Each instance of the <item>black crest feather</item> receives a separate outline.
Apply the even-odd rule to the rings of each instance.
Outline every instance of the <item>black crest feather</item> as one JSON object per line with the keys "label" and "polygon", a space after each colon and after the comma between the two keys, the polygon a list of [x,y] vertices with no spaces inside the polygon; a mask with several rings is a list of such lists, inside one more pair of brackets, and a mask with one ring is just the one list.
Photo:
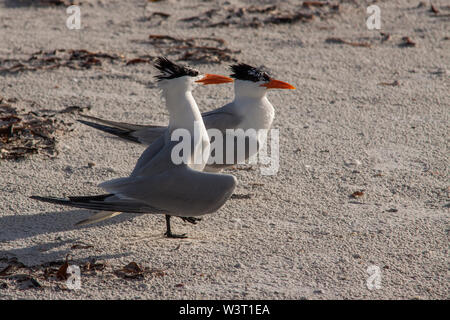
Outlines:
{"label": "black crest feather", "polygon": [[266,81],[266,82],[270,81],[270,77],[267,73],[260,69],[243,63],[238,63],[240,64],[231,65],[230,67],[233,73],[230,76],[233,78],[240,80],[246,80],[256,82],[262,81]]}
{"label": "black crest feather", "polygon": [[158,57],[154,65],[161,73],[155,77],[160,81],[163,80],[172,79],[184,76],[190,76],[194,77],[199,75],[199,72],[196,70],[182,65],[176,64],[168,59],[164,57]]}

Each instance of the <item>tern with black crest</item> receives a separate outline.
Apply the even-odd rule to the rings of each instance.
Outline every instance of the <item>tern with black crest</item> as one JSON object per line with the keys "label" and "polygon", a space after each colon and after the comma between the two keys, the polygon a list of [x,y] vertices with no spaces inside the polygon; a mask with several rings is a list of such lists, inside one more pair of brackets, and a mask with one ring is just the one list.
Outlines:
{"label": "tern with black crest", "polygon": [[[229,77],[234,78],[234,100],[222,107],[202,114],[203,120],[207,130],[216,129],[223,134],[222,156],[219,161],[209,161],[204,170],[212,172],[216,172],[246,160],[257,152],[261,146],[263,137],[257,134],[253,136],[249,135],[245,137],[245,151],[241,153],[244,158],[238,158],[236,138],[226,139],[226,135],[233,135],[233,133],[227,133],[227,129],[241,129],[245,131],[252,129],[256,131],[270,129],[276,111],[266,96],[269,89],[295,89],[295,87],[285,82],[273,79],[268,73],[258,68],[242,63],[230,65],[232,73]],[[146,145],[150,144],[166,132],[168,128],[163,126],[144,126],[106,120],[90,116],[84,116],[92,121],[78,120],[82,123],[103,131],[110,133],[130,141]],[[227,161],[226,154],[230,148],[234,155],[231,161]],[[253,141],[257,148],[250,148]],[[229,145],[227,141],[233,141]]]}
{"label": "tern with black crest", "polygon": [[[186,237],[172,233],[170,223],[170,216],[177,216],[194,223],[197,216],[215,212],[230,198],[237,183],[236,178],[232,175],[202,172],[206,164],[209,154],[209,139],[198,107],[192,95],[193,88],[198,84],[216,84],[232,82],[232,78],[210,74],[202,75],[197,70],[176,64],[164,58],[158,58],[154,66],[161,72],[157,77],[170,116],[169,125],[165,132],[153,141],[140,157],[133,171],[129,177],[116,179],[102,183],[98,185],[108,193],[101,195],[61,198],[32,196],[33,199],[63,205],[101,211],[88,219],[77,223],[81,225],[101,221],[124,212],[147,214],[166,214],[166,236],[173,238]],[[185,161],[179,164],[175,164],[172,157],[172,150],[180,142],[171,140],[171,133],[178,129],[186,130],[192,138],[191,142],[192,150],[191,156]],[[197,138],[193,131],[197,132]]]}

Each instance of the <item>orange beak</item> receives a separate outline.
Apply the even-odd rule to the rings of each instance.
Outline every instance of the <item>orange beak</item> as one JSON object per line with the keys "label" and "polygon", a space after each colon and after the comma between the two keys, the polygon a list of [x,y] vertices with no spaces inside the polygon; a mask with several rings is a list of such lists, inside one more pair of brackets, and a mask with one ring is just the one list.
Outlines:
{"label": "orange beak", "polygon": [[234,80],[231,78],[224,76],[212,74],[205,74],[205,76],[201,79],[196,81],[196,82],[201,83],[205,85],[212,84],[217,84],[233,82]]}
{"label": "orange beak", "polygon": [[281,81],[272,79],[268,82],[260,85],[269,89],[296,89],[295,87],[286,82]]}

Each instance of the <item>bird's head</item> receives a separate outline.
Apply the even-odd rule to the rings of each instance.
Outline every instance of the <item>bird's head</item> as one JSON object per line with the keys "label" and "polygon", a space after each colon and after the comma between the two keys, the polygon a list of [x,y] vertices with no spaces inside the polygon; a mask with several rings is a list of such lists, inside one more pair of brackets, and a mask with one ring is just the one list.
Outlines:
{"label": "bird's head", "polygon": [[240,94],[252,96],[264,96],[268,89],[295,89],[295,87],[286,82],[274,79],[270,75],[259,68],[254,67],[243,63],[238,63],[230,66],[232,72],[233,73],[229,76],[235,79],[235,90]]}
{"label": "bird's head", "polygon": [[156,76],[159,86],[163,89],[170,89],[174,90],[179,89],[186,91],[190,91],[198,84],[208,85],[209,84],[217,84],[233,82],[233,79],[228,77],[214,74],[202,74],[197,70],[183,65],[177,64],[164,57],[159,57],[154,64],[155,68],[161,72]]}

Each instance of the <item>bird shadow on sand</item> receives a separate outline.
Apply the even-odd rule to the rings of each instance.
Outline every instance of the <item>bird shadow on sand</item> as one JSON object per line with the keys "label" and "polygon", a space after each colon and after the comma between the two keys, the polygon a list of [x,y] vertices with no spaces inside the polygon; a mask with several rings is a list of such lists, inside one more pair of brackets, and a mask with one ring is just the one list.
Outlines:
{"label": "bird shadow on sand", "polygon": [[139,216],[138,214],[124,213],[107,220],[94,224],[83,226],[75,226],[76,223],[91,216],[94,211],[80,210],[71,210],[69,211],[57,211],[42,213],[35,213],[15,215],[0,216],[0,241],[14,241],[29,238],[43,234],[47,235],[55,234],[66,231],[88,229],[104,226],[111,225],[130,220],[135,217]]}
{"label": "bird shadow on sand", "polygon": [[[34,214],[0,216],[0,258],[8,258],[15,257],[20,261],[28,265],[38,262],[60,260],[69,253],[74,253],[70,251],[71,245],[81,241],[76,234],[68,234],[60,235],[61,232],[87,229],[91,229],[94,233],[96,228],[116,224],[129,220],[139,215],[125,213],[105,221],[90,225],[82,226],[75,226],[75,223],[92,215],[92,211],[80,210],[73,210],[69,211],[58,211]],[[17,241],[17,248],[6,249],[2,244],[11,241]],[[99,256],[93,258],[100,259],[104,259],[122,256],[126,256],[126,253],[121,255],[107,256]],[[41,235],[45,236],[40,239],[31,239]]]}

